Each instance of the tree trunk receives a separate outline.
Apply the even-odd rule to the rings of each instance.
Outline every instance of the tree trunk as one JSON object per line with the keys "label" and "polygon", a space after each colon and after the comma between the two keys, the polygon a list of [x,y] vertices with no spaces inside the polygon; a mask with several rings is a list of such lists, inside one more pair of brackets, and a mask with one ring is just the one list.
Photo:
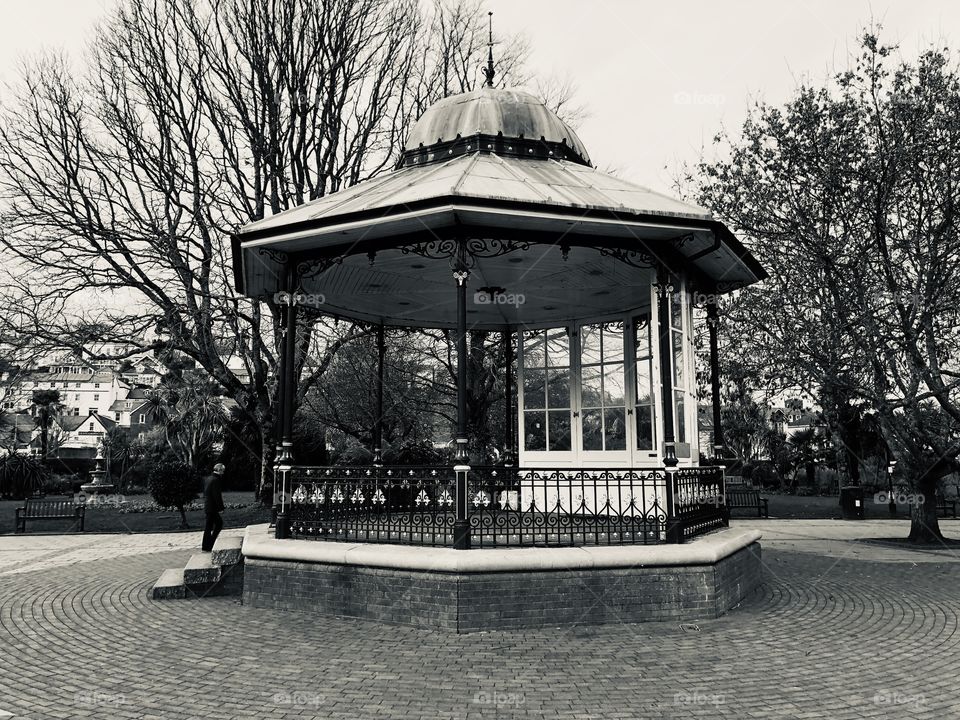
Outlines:
{"label": "tree trunk", "polygon": [[275,452],[275,448],[272,439],[273,433],[266,430],[261,430],[261,473],[257,495],[258,500],[263,506],[270,507],[273,503],[273,464]]}
{"label": "tree trunk", "polygon": [[908,540],[918,543],[935,543],[943,539],[937,516],[936,493],[937,481],[931,481],[921,481],[917,486],[917,492],[923,499],[922,503],[915,503],[911,505],[911,528]]}
{"label": "tree trunk", "polygon": [[181,517],[180,529],[189,529],[189,527],[186,516],[184,507],[181,505],[178,509],[180,513]]}

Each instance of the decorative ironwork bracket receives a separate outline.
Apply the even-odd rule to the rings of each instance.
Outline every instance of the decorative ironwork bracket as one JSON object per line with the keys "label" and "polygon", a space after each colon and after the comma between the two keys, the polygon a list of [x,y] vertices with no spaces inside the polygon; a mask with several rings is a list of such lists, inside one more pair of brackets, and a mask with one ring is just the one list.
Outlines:
{"label": "decorative ironwork bracket", "polygon": [[338,256],[334,257],[327,257],[304,260],[296,264],[296,277],[301,288],[304,280],[321,274],[335,265],[341,265],[346,256]]}
{"label": "decorative ironwork bracket", "polygon": [[473,238],[465,240],[453,238],[443,238],[401,247],[402,254],[414,254],[431,259],[448,259],[456,262],[459,266],[469,268],[474,266],[476,258],[490,258],[497,257],[517,251],[526,251],[531,247],[531,242],[493,238],[489,239],[479,238]]}
{"label": "decorative ironwork bracket", "polygon": [[657,267],[659,261],[651,255],[641,251],[631,249],[613,248],[598,248],[601,255],[607,257],[611,257],[625,264],[642,269],[651,269]]}
{"label": "decorative ironwork bracket", "polygon": [[283,265],[287,263],[289,259],[288,253],[270,248],[261,247],[256,249],[256,255],[267,257],[271,261]]}

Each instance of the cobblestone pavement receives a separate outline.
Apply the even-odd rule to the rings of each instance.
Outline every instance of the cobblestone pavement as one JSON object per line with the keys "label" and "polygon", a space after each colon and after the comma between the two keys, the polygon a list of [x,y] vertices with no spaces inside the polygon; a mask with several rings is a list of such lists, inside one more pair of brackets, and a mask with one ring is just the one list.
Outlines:
{"label": "cobblestone pavement", "polygon": [[[18,563],[13,556],[27,550],[26,538],[0,537],[0,717],[36,720],[43,718],[622,718],[960,718],[960,632],[960,564],[954,552],[934,553],[857,543],[851,527],[835,523],[815,531],[832,538],[829,553],[816,553],[809,526],[775,525],[764,542],[765,583],[760,590],[726,616],[683,628],[671,623],[591,627],[457,636],[363,622],[250,609],[229,598],[153,601],[147,592],[161,570],[186,562],[197,535],[139,536],[136,542],[115,536],[36,537],[38,553]],[[902,536],[905,525],[887,525],[886,537]]]}

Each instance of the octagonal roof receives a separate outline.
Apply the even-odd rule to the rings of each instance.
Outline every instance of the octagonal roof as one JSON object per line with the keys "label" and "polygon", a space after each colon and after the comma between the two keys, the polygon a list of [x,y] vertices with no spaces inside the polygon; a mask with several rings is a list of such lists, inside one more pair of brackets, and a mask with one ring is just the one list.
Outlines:
{"label": "octagonal roof", "polygon": [[602,317],[640,306],[659,266],[690,278],[693,287],[721,293],[762,280],[767,273],[727,227],[702,207],[658,193],[592,167],[584,145],[569,126],[527,92],[486,88],[445,99],[426,111],[413,128],[395,170],[242,227],[232,238],[236,289],[250,297],[267,297],[291,283],[321,300],[323,313],[360,320],[421,327],[455,327],[456,317],[448,257],[449,241],[471,244],[474,263],[470,286],[524,295],[528,300],[521,308],[478,302],[468,311],[472,327],[489,328]]}

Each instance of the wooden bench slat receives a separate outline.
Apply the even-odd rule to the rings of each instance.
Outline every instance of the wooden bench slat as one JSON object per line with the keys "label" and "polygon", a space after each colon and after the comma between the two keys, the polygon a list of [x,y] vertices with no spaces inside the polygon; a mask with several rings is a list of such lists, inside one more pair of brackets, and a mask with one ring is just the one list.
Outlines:
{"label": "wooden bench slat", "polygon": [[22,508],[16,508],[16,519],[15,532],[26,532],[26,520],[45,520],[72,519],[81,533],[83,530],[86,506],[69,501],[37,500],[28,499]]}
{"label": "wooden bench slat", "polygon": [[763,516],[768,516],[768,499],[761,497],[759,491],[753,488],[748,488],[741,486],[726,487],[726,503],[728,509],[756,509],[758,517]]}

